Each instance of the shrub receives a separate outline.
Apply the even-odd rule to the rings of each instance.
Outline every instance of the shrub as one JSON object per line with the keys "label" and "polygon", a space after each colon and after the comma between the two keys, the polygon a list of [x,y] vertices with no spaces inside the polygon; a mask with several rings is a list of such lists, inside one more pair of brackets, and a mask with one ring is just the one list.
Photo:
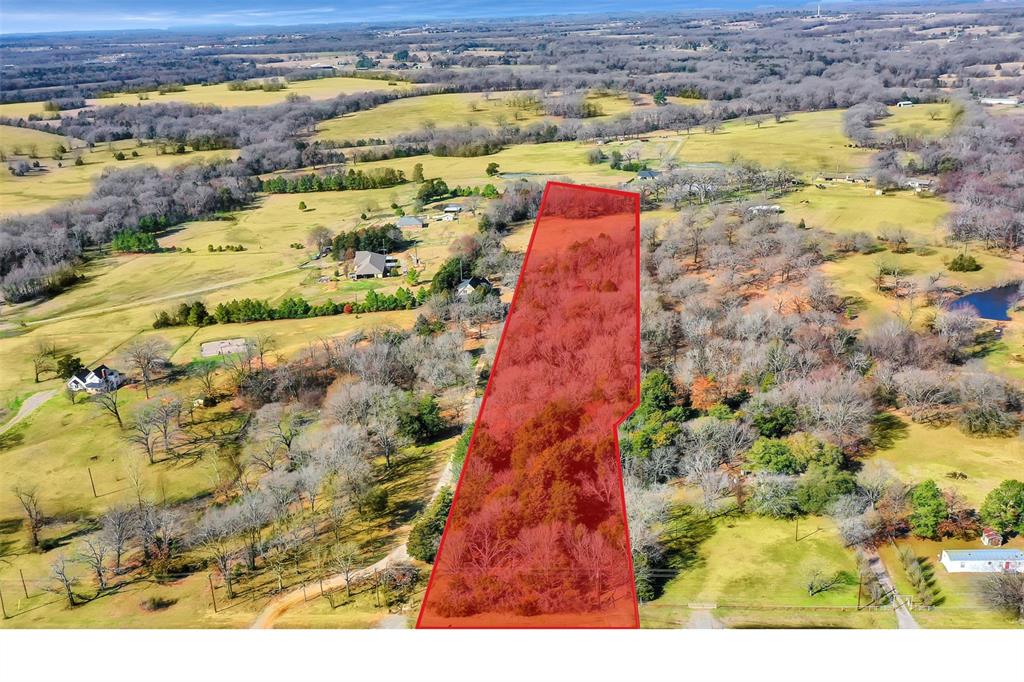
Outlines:
{"label": "shrub", "polygon": [[980,270],[982,267],[974,257],[965,253],[960,253],[953,258],[948,265],[948,270],[956,272],[970,272]]}
{"label": "shrub", "polygon": [[451,506],[453,498],[453,493],[451,487],[445,486],[439,492],[435,499],[424,512],[415,520],[409,536],[407,546],[409,554],[415,558],[428,563],[432,563],[436,555],[440,541]]}

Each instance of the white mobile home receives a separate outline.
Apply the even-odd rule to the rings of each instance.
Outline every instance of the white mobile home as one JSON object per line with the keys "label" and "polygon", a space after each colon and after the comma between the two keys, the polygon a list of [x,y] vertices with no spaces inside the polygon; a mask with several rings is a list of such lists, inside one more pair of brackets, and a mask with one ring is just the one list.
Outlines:
{"label": "white mobile home", "polygon": [[1024,551],[1008,549],[970,549],[968,550],[944,550],[940,557],[940,563],[951,573],[977,573],[1024,572]]}

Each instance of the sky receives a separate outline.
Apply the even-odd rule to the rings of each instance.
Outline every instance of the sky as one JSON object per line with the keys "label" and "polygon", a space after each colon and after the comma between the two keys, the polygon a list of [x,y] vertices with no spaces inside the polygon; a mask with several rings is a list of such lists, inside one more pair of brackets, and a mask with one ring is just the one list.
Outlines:
{"label": "sky", "polygon": [[138,0],[0,0],[0,33],[20,33],[237,26],[277,26],[346,23],[422,21],[445,21],[462,18],[486,18],[581,13],[603,13],[683,10],[750,9],[773,7],[811,7],[814,3],[807,0],[652,0],[635,0],[631,2],[600,0],[518,0],[511,2],[496,0],[357,0],[165,0],[158,2]]}

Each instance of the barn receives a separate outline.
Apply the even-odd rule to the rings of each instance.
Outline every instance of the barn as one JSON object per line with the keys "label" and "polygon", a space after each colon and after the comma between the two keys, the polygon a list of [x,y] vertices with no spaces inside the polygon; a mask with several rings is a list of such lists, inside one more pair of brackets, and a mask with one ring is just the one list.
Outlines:
{"label": "barn", "polygon": [[951,573],[992,573],[1011,572],[1024,573],[1024,551],[1008,549],[971,549],[967,550],[944,550],[940,557],[940,563]]}

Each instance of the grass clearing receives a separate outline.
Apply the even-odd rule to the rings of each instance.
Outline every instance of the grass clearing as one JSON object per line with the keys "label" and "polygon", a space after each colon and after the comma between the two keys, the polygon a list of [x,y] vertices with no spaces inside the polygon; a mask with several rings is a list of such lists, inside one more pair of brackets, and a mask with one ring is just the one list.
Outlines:
{"label": "grass clearing", "polygon": [[[730,516],[716,519],[711,536],[694,547],[680,573],[667,584],[659,598],[644,606],[641,617],[648,613],[654,620],[681,623],[687,622],[692,604],[713,605],[717,608],[746,609],[801,607],[799,613],[812,613],[812,607],[855,607],[857,594],[857,569],[854,554],[843,546],[834,523],[829,518],[813,517],[800,520],[798,542],[794,522],[750,516]],[[806,581],[816,570],[826,577],[840,572],[844,577],[839,584],[826,592],[809,597]],[[828,615],[845,622],[847,614],[839,609]]]}
{"label": "grass clearing", "polygon": [[872,186],[843,182],[824,183],[826,190],[813,185],[807,185],[778,199],[777,203],[784,208],[786,220],[796,223],[803,219],[809,227],[816,227],[838,234],[864,232],[876,236],[898,228],[904,230],[912,244],[942,245],[946,238],[945,219],[951,206],[941,198],[923,196],[910,191],[893,192],[878,196]]}
{"label": "grass clearing", "polygon": [[6,155],[30,155],[34,149],[37,156],[41,157],[41,163],[46,163],[42,159],[51,160],[56,146],[60,145],[69,150],[75,141],[63,136],[34,129],[8,125],[0,125],[0,150]]}
{"label": "grass clearing", "polygon": [[891,116],[877,121],[876,125],[878,129],[888,132],[895,132],[912,135],[925,139],[938,137],[947,132],[952,124],[951,116],[953,107],[948,103],[925,103],[915,105],[911,107],[889,107]]}
{"label": "grass clearing", "polygon": [[[1024,442],[1017,438],[979,438],[968,436],[954,426],[932,427],[900,418],[899,426],[891,432],[892,444],[874,453],[871,458],[891,464],[899,478],[908,484],[915,484],[931,478],[942,488],[956,489],[972,507],[979,508],[987,494],[1005,479],[1019,478],[1024,470]],[[953,479],[946,475],[952,472],[961,472],[967,475],[967,479]]]}
{"label": "grass clearing", "polygon": [[852,147],[842,130],[842,110],[822,111],[790,114],[780,124],[771,119],[764,121],[759,127],[749,120],[738,120],[725,123],[718,132],[712,134],[696,128],[681,137],[682,144],[676,157],[679,163],[719,163],[754,162],[766,167],[784,167],[802,173],[842,173],[859,171],[866,168],[875,151]]}

